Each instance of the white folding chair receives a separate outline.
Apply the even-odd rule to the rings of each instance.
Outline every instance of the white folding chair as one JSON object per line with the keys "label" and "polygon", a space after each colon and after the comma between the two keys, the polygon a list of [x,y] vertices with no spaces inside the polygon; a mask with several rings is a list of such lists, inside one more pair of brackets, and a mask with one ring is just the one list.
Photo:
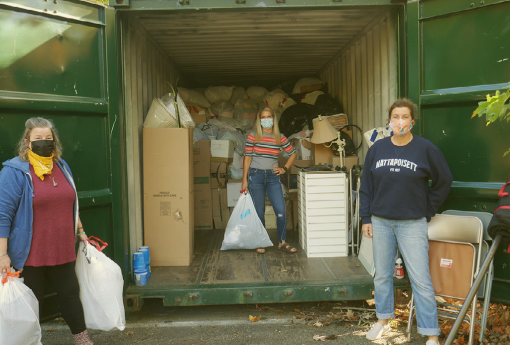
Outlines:
{"label": "white folding chair", "polygon": [[[465,299],[479,271],[481,262],[481,250],[476,250],[475,245],[481,248],[483,241],[483,224],[479,218],[470,216],[450,215],[437,214],[428,224],[429,244],[429,261],[432,280],[436,296],[447,297],[458,299]],[[475,297],[472,306],[472,317],[467,316],[465,320],[470,326],[470,334],[468,344],[473,345],[476,314],[477,297]],[[450,309],[439,303],[438,316],[442,318],[454,319],[459,310],[451,309],[454,305],[447,305]],[[415,308],[413,295],[410,303],[408,329],[408,341],[411,337],[411,330]]]}
{"label": "white folding chair", "polygon": [[[478,293],[478,297],[484,299],[484,306],[480,316],[481,334],[480,332],[479,342],[483,342],[485,330],[486,328],[492,288],[492,284],[494,275],[494,266],[492,262],[486,274]],[[483,225],[484,237],[484,243],[483,243],[481,256],[482,262],[484,261],[489,249],[489,245],[487,241],[492,241],[492,239],[488,233],[487,229],[490,222],[492,220],[493,214],[488,212],[471,211],[453,210],[447,210],[441,213],[444,214],[452,215],[473,216],[479,218]]]}

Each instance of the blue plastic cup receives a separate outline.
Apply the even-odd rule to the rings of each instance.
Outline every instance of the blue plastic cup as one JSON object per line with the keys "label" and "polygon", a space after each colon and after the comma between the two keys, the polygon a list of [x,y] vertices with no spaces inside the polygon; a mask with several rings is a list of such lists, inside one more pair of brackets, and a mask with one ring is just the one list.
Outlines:
{"label": "blue plastic cup", "polygon": [[146,265],[150,264],[150,250],[148,246],[141,246],[143,247],[139,247],[139,252],[142,252],[144,255],[145,263]]}
{"label": "blue plastic cup", "polygon": [[150,278],[151,274],[151,269],[149,264],[147,265],[146,266],[147,274],[147,278]]}
{"label": "blue plastic cup", "polygon": [[147,251],[148,253],[146,258],[149,260],[145,262],[148,263],[150,263],[151,259],[150,254],[150,250],[149,246],[143,246],[139,247],[139,252],[143,252]]}
{"label": "blue plastic cup", "polygon": [[136,286],[142,286],[147,284],[147,270],[145,269],[136,269],[135,271],[134,269],[135,281]]}
{"label": "blue plastic cup", "polygon": [[146,266],[145,261],[145,257],[144,259],[145,254],[141,252],[137,252],[133,254],[133,268],[134,270],[141,269],[145,269]]}

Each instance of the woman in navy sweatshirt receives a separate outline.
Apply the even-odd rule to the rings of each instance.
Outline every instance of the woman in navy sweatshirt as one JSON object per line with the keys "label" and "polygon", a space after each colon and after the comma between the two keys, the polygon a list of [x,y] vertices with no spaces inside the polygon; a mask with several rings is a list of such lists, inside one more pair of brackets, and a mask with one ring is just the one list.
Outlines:
{"label": "woman in navy sweatshirt", "polygon": [[[427,224],[447,197],[452,183],[452,176],[444,157],[438,148],[428,140],[412,134],[411,130],[415,122],[415,105],[407,99],[399,99],[393,103],[389,110],[389,124],[393,131],[393,136],[376,141],[366,154],[360,193],[361,200],[360,213],[363,223],[362,230],[365,236],[373,239],[373,251],[376,274],[374,279],[375,289],[375,302],[378,321],[367,334],[367,339],[374,340],[382,336],[389,328],[389,319],[394,317],[393,280],[397,243],[406,265],[411,282],[416,304],[418,332],[428,337],[427,345],[437,345],[440,332],[438,325],[436,301],[429,270],[428,257],[428,233]],[[433,181],[429,187],[429,180]]]}

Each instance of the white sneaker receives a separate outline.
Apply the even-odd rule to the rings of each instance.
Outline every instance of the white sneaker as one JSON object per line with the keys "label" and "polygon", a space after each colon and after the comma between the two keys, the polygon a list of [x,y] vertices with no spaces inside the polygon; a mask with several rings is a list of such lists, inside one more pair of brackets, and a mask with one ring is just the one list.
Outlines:
{"label": "white sneaker", "polygon": [[438,342],[434,340],[428,340],[426,343],[426,345],[439,345],[439,342]]}
{"label": "white sneaker", "polygon": [[376,322],[372,328],[367,332],[366,337],[369,340],[374,340],[378,339],[386,333],[391,327],[389,323],[383,326],[380,322]]}

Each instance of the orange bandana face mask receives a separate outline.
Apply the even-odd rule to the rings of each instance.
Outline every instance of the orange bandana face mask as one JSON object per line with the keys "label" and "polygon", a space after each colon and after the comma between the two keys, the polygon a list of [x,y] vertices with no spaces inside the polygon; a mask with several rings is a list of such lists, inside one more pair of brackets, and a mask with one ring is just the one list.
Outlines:
{"label": "orange bandana face mask", "polygon": [[51,153],[50,157],[43,157],[38,155],[31,150],[29,150],[28,153],[29,163],[33,166],[35,174],[44,182],[44,175],[48,175],[52,173],[53,165],[53,155],[55,154]]}

